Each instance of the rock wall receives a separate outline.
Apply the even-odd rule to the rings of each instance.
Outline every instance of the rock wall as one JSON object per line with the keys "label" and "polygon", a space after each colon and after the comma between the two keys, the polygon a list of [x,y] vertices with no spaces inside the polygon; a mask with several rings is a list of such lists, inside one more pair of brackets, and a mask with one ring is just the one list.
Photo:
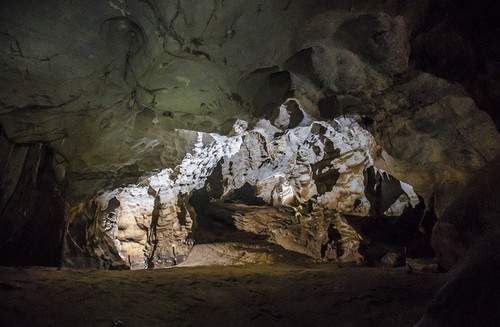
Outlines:
{"label": "rock wall", "polygon": [[[239,229],[258,235],[266,235],[269,241],[319,260],[335,260],[360,263],[362,259],[359,250],[361,237],[348,224],[341,214],[366,216],[370,211],[370,202],[365,196],[365,170],[371,167],[374,161],[371,155],[377,147],[372,136],[351,118],[339,118],[331,123],[313,122],[296,100],[291,99],[282,106],[293,102],[303,115],[296,127],[282,126],[283,121],[292,121],[289,113],[278,115],[273,122],[261,120],[247,132],[248,123],[238,120],[233,127],[232,136],[223,136],[198,132],[194,149],[186,154],[180,165],[173,169],[166,169],[142,178],[138,183],[102,192],[90,202],[75,208],[76,212],[71,223],[67,246],[72,249],[83,248],[80,256],[87,258],[94,251],[98,261],[114,266],[116,260],[134,269],[171,266],[184,262],[193,245],[192,233],[196,226],[195,213],[188,200],[192,192],[203,187],[219,188],[223,191],[217,196],[230,200],[232,194],[247,185],[256,189],[255,197],[260,199],[262,207],[235,206],[220,207],[221,212],[208,214],[234,217],[231,223]],[[398,199],[402,207],[417,205],[412,187],[407,184],[399,193],[409,192],[406,198],[392,198],[390,205]],[[79,254],[73,252],[67,261],[67,265],[80,265]],[[220,177],[210,178],[216,167],[220,167]],[[74,239],[86,235],[75,248]],[[102,248],[112,248],[109,255]],[[318,209],[305,209],[306,204]],[[334,241],[332,234],[340,235]],[[93,209],[87,214],[89,206]]]}
{"label": "rock wall", "polygon": [[[136,269],[168,267],[180,263],[185,260],[193,244],[189,237],[193,225],[194,213],[187,201],[189,193],[197,188],[201,188],[221,157],[237,150],[242,137],[227,138],[198,132],[193,151],[186,154],[180,165],[173,169],[165,169],[141,178],[136,184],[104,191],[89,202],[74,207],[76,219],[70,225],[75,227],[75,235],[85,235],[80,243],[95,244],[96,234],[103,236],[96,239],[105,239],[104,246],[110,247],[112,260]],[[92,255],[93,249],[87,249],[73,255],[77,257]],[[90,205],[95,208],[91,214],[81,214],[82,210]],[[74,265],[76,260],[68,260],[65,264]],[[92,234],[87,233],[88,226],[92,226]],[[105,262],[110,261],[106,256]],[[74,248],[70,242],[68,246]]]}
{"label": "rock wall", "polygon": [[448,269],[457,263],[465,255],[467,251],[486,236],[497,233],[500,228],[500,217],[498,213],[500,209],[499,193],[496,190],[500,177],[500,160],[497,158],[469,180],[465,187],[459,191],[459,195],[445,210],[434,228],[432,242],[433,246],[436,250],[436,256],[440,264],[444,267]]}
{"label": "rock wall", "polygon": [[232,204],[217,202],[205,213],[214,219],[233,224],[236,228],[256,235],[265,236],[267,241],[277,244],[288,250],[304,254],[318,261],[329,261],[334,260],[341,263],[358,264],[363,263],[363,258],[359,251],[362,238],[347,222],[342,215],[333,211],[318,209],[307,214],[305,213],[299,217],[295,216],[295,211],[288,207],[260,206],[251,206],[240,204]]}
{"label": "rock wall", "polygon": [[500,268],[500,235],[497,228],[491,231],[484,238],[476,240],[469,250],[461,259],[449,274],[448,280],[437,293],[434,298],[428,305],[422,319],[414,326],[418,327],[445,326],[471,326],[476,325],[495,326],[500,324],[500,284],[497,273]]}
{"label": "rock wall", "polygon": [[377,146],[369,133],[352,119],[339,118],[330,124],[322,122],[309,123],[307,116],[301,125],[292,129],[279,129],[266,120],[261,120],[252,131],[243,136],[241,149],[234,155],[223,160],[222,165],[223,182],[226,194],[241,187],[246,183],[257,186],[257,196],[262,197],[264,201],[278,206],[305,203],[314,197],[319,205],[345,213],[364,215],[368,213],[370,205],[364,194],[363,171],[374,163],[371,154]]}
{"label": "rock wall", "polygon": [[497,18],[500,13],[500,7],[497,3],[486,1],[452,1],[438,0],[430,2],[424,25],[420,32],[415,35],[412,44],[412,57],[416,67],[421,70],[432,74],[461,84],[472,97],[480,109],[488,113],[492,118],[498,128],[500,124],[498,105],[500,98],[500,83],[496,77],[500,69],[500,50],[497,45],[500,41],[499,26]]}
{"label": "rock wall", "polygon": [[458,86],[424,73],[419,73],[405,81],[377,99],[377,107],[382,108],[374,117],[373,132],[383,151],[380,157],[384,158],[376,164],[394,176],[409,183],[430,203],[432,197],[436,213],[440,215],[470,176],[495,159],[499,151],[499,135],[487,114],[478,110],[472,99]]}

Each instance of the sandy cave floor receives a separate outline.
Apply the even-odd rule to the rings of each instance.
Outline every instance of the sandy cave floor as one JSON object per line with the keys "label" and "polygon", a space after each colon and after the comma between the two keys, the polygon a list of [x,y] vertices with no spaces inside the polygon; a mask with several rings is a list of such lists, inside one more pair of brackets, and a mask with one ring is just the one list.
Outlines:
{"label": "sandy cave floor", "polygon": [[0,326],[326,326],[410,326],[420,318],[427,303],[446,278],[446,274],[426,273],[407,274],[401,269],[365,268],[338,268],[325,264],[306,267],[275,264],[271,265],[221,266],[132,271],[116,271],[45,268],[0,268]]}

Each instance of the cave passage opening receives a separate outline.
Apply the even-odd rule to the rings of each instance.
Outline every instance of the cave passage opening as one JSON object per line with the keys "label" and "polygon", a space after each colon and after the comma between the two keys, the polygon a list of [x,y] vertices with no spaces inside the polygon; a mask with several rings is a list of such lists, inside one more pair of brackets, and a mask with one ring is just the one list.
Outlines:
{"label": "cave passage opening", "polygon": [[[101,193],[94,201],[97,205],[95,215],[101,217],[99,225],[107,227],[101,232],[106,236],[105,244],[111,254],[106,257],[108,264],[128,266],[133,269],[170,267],[175,265],[224,264],[270,262],[280,260],[272,252],[285,252],[285,256],[302,261],[323,262],[333,261],[346,264],[383,265],[387,254],[399,257],[398,266],[405,257],[430,259],[433,254],[429,240],[433,222],[422,198],[417,195],[411,186],[374,167],[371,154],[376,145],[371,134],[354,119],[342,116],[329,122],[311,121],[296,99],[289,99],[279,108],[280,112],[269,120],[262,119],[250,129],[247,122],[237,121],[230,136],[197,132],[194,147],[175,169],[162,170],[140,178],[140,182]],[[302,119],[296,126],[289,128],[290,118],[297,109],[302,113]],[[106,213],[111,201],[118,201],[120,205],[117,216]]]}

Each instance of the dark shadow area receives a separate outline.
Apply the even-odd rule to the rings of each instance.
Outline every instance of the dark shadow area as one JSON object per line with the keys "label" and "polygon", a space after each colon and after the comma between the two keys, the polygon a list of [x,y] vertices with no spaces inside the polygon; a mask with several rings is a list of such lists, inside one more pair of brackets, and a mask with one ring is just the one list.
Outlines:
{"label": "dark shadow area", "polygon": [[313,84],[319,88],[322,88],[322,82],[320,78],[316,72],[312,60],[312,48],[308,48],[300,51],[288,59],[285,63],[285,68],[286,70],[295,74],[303,76],[310,80]]}
{"label": "dark shadow area", "polygon": [[256,188],[248,183],[245,183],[243,186],[235,190],[228,195],[224,197],[224,202],[235,203],[239,203],[249,205],[256,205],[260,206],[262,205],[266,205],[266,202],[260,197],[256,196]]}
{"label": "dark shadow area", "polygon": [[343,46],[357,54],[367,61],[372,64],[377,64],[386,58],[388,53],[390,53],[389,49],[391,45],[386,38],[386,34],[389,33],[389,26],[385,25],[384,22],[374,15],[369,14],[365,14],[349,20],[341,25],[332,37],[336,43],[342,44]]}
{"label": "dark shadow area", "polygon": [[[324,326],[333,325],[337,327],[368,326],[401,327],[411,326],[420,319],[426,303],[431,299],[432,295],[444,282],[445,274],[405,274],[401,269],[336,267],[328,264],[304,266],[272,264],[257,265],[201,267],[160,270],[126,271],[51,269],[2,269],[0,276],[0,322],[5,326],[175,326]],[[74,303],[79,303],[78,310],[74,311]]]}
{"label": "dark shadow area", "polygon": [[332,94],[328,95],[325,97],[320,99],[318,103],[318,108],[322,117],[331,120],[338,117],[343,115],[342,106],[340,102],[338,100],[335,94],[334,95],[332,91]]}
{"label": "dark shadow area", "polygon": [[498,129],[500,125],[500,111],[497,106],[500,101],[500,19],[500,2],[485,0],[472,1],[460,0],[456,1],[438,0],[431,0],[429,4],[429,10],[426,22],[421,30],[415,33],[412,42],[412,55],[411,60],[417,68],[452,81],[459,82],[472,96],[479,108],[487,112],[493,119]]}
{"label": "dark shadow area", "polygon": [[365,194],[371,205],[371,211],[369,217],[347,216],[348,222],[365,238],[365,244],[360,252],[365,258],[367,265],[379,265],[383,256],[389,252],[397,254],[401,257],[422,258],[433,258],[435,254],[430,242],[432,229],[436,221],[432,208],[426,208],[424,201],[420,197],[420,203],[413,208],[408,205],[400,216],[388,216],[384,214],[403,193],[398,180],[384,173],[380,175],[371,167],[365,171]]}
{"label": "dark shadow area", "polygon": [[49,148],[40,144],[31,144],[21,145],[10,143],[2,132],[0,139],[0,167],[2,173],[0,180],[0,189],[2,201],[0,209],[0,265],[33,266],[59,266],[61,262],[61,253],[64,225],[64,204],[60,197],[57,183],[53,168],[53,155]]}
{"label": "dark shadow area", "polygon": [[[196,213],[196,227],[194,228],[192,236],[196,244],[216,243],[225,242],[233,242],[252,243],[266,240],[267,236],[258,235],[251,233],[239,230],[234,225],[234,220],[225,212],[217,210],[212,204],[213,199],[207,191],[205,187],[201,189],[194,191],[189,200],[189,204],[193,207]],[[245,186],[234,191],[225,201],[235,203],[243,203],[249,205],[265,205],[264,201],[260,198],[255,197],[255,188],[246,183]]]}
{"label": "dark shadow area", "polygon": [[414,258],[434,258],[434,251],[430,244],[430,235],[425,234],[421,231],[420,224],[424,215],[424,205],[420,204],[415,208],[407,207],[401,216],[397,217],[391,217],[376,215],[367,217],[347,216],[348,221],[364,238],[367,243],[360,252],[365,257],[367,265],[379,265],[382,257],[388,252],[398,253],[399,255]]}
{"label": "dark shadow area", "polygon": [[253,107],[252,115],[255,117],[264,117],[269,118],[273,111],[283,103],[289,97],[293,96],[291,77],[289,71],[277,71],[268,74],[266,78],[265,78],[252,101]]}

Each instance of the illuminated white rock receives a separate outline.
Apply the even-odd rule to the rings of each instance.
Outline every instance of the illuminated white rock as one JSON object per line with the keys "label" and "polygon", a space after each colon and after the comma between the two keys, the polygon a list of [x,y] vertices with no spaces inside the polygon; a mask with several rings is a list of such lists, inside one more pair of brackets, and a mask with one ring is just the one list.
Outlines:
{"label": "illuminated white rock", "polygon": [[[328,208],[344,213],[364,215],[368,214],[370,205],[364,194],[363,171],[373,164],[372,154],[376,146],[373,137],[352,118],[338,118],[331,124],[324,122],[314,122],[310,125],[297,127],[283,132],[276,128],[269,128],[271,124],[262,119],[254,130],[243,135],[241,149],[232,156],[225,156],[222,161],[222,169],[226,187],[225,194],[246,184],[257,186],[258,193],[266,202],[278,205],[290,204],[294,202],[306,202],[314,197],[318,197],[318,203]],[[338,171],[341,175],[333,187],[322,194],[318,194],[314,178],[320,173],[314,171],[313,167],[329,155],[333,157],[326,167],[322,168],[321,173],[331,170]],[[290,196],[290,187],[293,192],[293,200]],[[338,151],[338,156],[332,153]]]}
{"label": "illuminated white rock", "polygon": [[[194,224],[194,213],[187,202],[190,192],[203,187],[216,166],[220,163],[225,196],[247,183],[255,187],[259,198],[275,206],[291,206],[311,200],[323,207],[341,214],[369,215],[370,203],[364,193],[364,170],[373,165],[373,155],[377,146],[371,134],[360,126],[354,118],[337,118],[331,123],[320,121],[315,122],[303,121],[296,128],[281,130],[275,126],[286,126],[287,109],[282,107],[274,127],[269,120],[261,120],[249,131],[247,123],[239,119],[234,125],[232,134],[228,136],[198,132],[193,148],[175,169],[165,169],[150,175],[139,183],[103,193],[98,200],[105,209],[112,198],[120,203],[114,218],[115,224],[108,222],[107,234],[115,240],[116,248],[124,261],[134,268],[169,266],[181,262],[188,255],[192,245],[189,236]],[[406,196],[392,206],[390,214],[400,213],[409,202],[414,206],[419,200],[410,185],[401,183]],[[155,140],[144,139],[138,144],[141,148],[156,146]]]}
{"label": "illuminated white rock", "polygon": [[391,206],[391,207],[384,212],[384,215],[389,216],[401,216],[406,208],[410,205],[410,200],[407,194],[403,192],[400,196]]}
{"label": "illuminated white rock", "polygon": [[[224,155],[231,155],[241,147],[241,137],[227,137],[198,133],[198,138],[193,150],[185,156],[180,165],[174,169],[165,169],[149,176],[138,184],[112,190],[102,194],[96,199],[102,208],[106,208],[110,200],[116,198],[120,206],[113,224],[109,224],[109,218],[107,222],[110,226],[106,232],[115,242],[116,248],[121,258],[133,268],[162,267],[177,264],[186,258],[192,246],[192,242],[188,238],[193,226],[193,213],[187,201],[187,195],[194,190],[203,187],[207,177],[211,174],[213,169]],[[203,142],[206,138],[210,139],[207,145]]]}
{"label": "illuminated white rock", "polygon": [[408,201],[410,201],[411,206],[414,207],[419,203],[420,203],[418,196],[414,190],[412,186],[402,181],[400,181],[401,187],[402,189],[405,193],[407,195]]}

